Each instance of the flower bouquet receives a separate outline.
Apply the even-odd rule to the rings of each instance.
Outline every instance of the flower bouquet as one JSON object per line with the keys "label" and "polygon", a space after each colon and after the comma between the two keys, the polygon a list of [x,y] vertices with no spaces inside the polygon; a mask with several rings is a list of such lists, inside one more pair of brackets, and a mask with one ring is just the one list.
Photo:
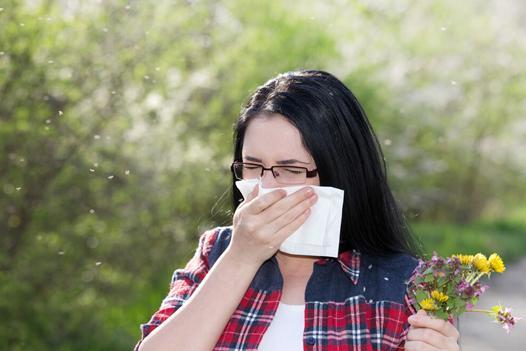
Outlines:
{"label": "flower bouquet", "polygon": [[508,332],[520,318],[514,317],[511,313],[511,309],[498,305],[494,306],[489,310],[475,309],[474,306],[487,287],[480,282],[481,277],[489,276],[493,273],[503,273],[506,268],[503,261],[498,254],[494,253],[488,258],[480,253],[473,255],[455,255],[444,258],[434,253],[429,260],[420,260],[412,279],[409,284],[409,291],[416,309],[423,309],[429,314],[444,320],[451,320],[465,312],[479,312],[484,313],[491,317]]}

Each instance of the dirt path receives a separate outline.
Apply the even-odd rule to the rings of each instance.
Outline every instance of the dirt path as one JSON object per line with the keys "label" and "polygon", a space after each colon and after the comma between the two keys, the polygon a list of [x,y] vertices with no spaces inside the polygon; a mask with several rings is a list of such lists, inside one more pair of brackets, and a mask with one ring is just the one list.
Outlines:
{"label": "dirt path", "polygon": [[460,320],[461,344],[462,351],[522,351],[526,350],[526,258],[508,268],[502,276],[494,275],[490,280],[486,282],[489,288],[477,304],[477,308],[487,308],[500,303],[513,308],[514,315],[523,317],[512,331],[508,334],[499,326],[493,323],[490,318],[480,313],[466,313]]}

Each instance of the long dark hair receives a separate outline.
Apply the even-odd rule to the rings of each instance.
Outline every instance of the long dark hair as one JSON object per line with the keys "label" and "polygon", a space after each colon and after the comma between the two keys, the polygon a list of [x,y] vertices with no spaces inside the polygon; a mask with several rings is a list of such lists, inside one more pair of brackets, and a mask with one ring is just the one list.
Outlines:
{"label": "long dark hair", "polygon": [[[362,108],[353,93],[339,80],[329,73],[317,70],[299,70],[280,74],[259,87],[249,98],[234,126],[234,161],[241,161],[244,136],[248,125],[252,119],[271,114],[280,114],[298,129],[302,137],[303,146],[310,152],[317,166],[321,186],[331,186],[345,190],[341,230],[340,252],[354,249],[371,255],[382,256],[399,252],[419,255],[420,251],[388,185],[384,157],[375,134]],[[233,202],[233,213],[243,198],[234,183],[236,179],[232,176]]]}

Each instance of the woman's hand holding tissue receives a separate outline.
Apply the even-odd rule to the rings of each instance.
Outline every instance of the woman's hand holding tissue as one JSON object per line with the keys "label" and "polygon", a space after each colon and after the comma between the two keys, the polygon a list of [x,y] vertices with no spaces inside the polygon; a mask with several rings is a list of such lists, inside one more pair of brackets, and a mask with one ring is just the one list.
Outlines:
{"label": "woman's hand holding tissue", "polygon": [[275,254],[282,242],[302,225],[309,216],[311,206],[315,204],[317,196],[312,189],[308,186],[287,196],[286,191],[280,189],[258,196],[258,187],[256,186],[246,199],[239,205],[234,215],[232,237],[228,248],[225,253],[232,256],[240,263],[258,266]]}

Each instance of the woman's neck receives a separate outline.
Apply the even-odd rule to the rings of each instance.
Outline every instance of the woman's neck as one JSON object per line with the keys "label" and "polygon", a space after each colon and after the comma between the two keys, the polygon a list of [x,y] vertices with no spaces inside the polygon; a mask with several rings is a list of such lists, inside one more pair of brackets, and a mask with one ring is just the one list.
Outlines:
{"label": "woman's neck", "polygon": [[281,271],[283,275],[290,276],[310,276],[312,272],[314,262],[318,260],[320,257],[313,256],[299,255],[294,255],[282,252],[278,250],[276,254],[276,258],[278,262]]}

